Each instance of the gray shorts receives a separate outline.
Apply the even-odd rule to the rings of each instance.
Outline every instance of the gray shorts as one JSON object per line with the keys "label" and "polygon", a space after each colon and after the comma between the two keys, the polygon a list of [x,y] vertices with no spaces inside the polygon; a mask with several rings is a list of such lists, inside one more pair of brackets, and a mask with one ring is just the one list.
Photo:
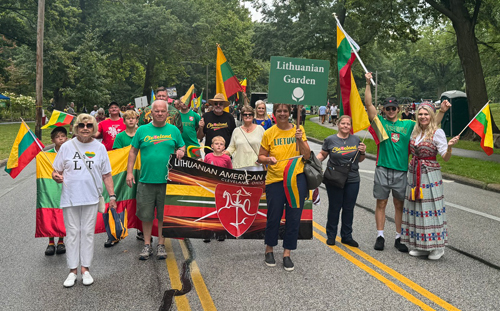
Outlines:
{"label": "gray shorts", "polygon": [[137,186],[136,205],[136,216],[142,221],[150,222],[154,220],[155,206],[157,214],[156,217],[161,223],[163,220],[164,208],[164,204],[166,193],[166,183],[159,184],[141,183],[139,182]]}
{"label": "gray shorts", "polygon": [[374,177],[374,181],[373,194],[374,198],[381,200],[386,200],[389,196],[390,190],[392,190],[392,194],[395,199],[402,201],[404,201],[406,188],[407,184],[407,172],[400,171],[377,166],[375,172]]}

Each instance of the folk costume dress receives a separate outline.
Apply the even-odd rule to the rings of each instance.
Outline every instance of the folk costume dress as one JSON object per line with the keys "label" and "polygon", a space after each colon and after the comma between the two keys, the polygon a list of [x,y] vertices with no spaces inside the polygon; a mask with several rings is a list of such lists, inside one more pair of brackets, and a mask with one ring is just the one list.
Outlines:
{"label": "folk costume dress", "polygon": [[408,176],[408,180],[403,211],[401,242],[411,246],[418,250],[431,251],[440,248],[444,248],[447,243],[448,237],[446,210],[444,201],[442,176],[439,164],[435,158],[438,153],[442,156],[446,153],[447,147],[447,142],[443,130],[438,129],[434,134],[432,139],[423,138],[421,134],[418,138],[411,138],[410,143],[410,151],[412,158],[409,165]]}

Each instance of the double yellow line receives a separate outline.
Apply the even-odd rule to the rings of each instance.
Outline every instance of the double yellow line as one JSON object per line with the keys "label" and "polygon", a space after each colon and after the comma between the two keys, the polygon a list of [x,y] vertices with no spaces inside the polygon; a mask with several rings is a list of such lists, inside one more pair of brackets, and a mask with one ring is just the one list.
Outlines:
{"label": "double yellow line", "polygon": [[[193,259],[190,266],[190,271],[191,279],[201,303],[202,309],[208,311],[217,310],[201,274],[198,266],[195,260]],[[165,246],[167,253],[166,265],[171,283],[171,287],[178,289],[182,288],[182,284],[180,279],[180,275],[172,245],[171,239],[167,238],[165,240]],[[175,302],[178,310],[191,310],[188,298],[185,294],[181,296],[175,296]],[[184,240],[176,240],[179,242],[183,255],[186,260],[190,258],[189,251]]]}
{"label": "double yellow line", "polygon": [[[368,262],[391,276],[400,282],[404,284],[413,290],[446,310],[460,310],[442,299],[404,276],[370,256],[358,248],[343,245],[352,252]],[[392,290],[424,310],[434,310],[434,309],[405,290],[370,267],[347,252],[337,246],[330,246],[326,244],[326,238],[314,231],[313,232],[313,236],[339,254],[354,264],[386,285]],[[313,226],[318,230],[324,234],[326,234],[326,229],[314,221]],[[335,241],[340,242],[340,238],[338,236]]]}

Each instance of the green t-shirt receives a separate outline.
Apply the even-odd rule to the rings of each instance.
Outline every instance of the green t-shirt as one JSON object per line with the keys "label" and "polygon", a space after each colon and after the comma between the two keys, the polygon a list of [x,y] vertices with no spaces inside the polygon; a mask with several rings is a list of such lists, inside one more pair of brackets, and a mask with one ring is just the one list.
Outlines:
{"label": "green t-shirt", "polygon": [[140,150],[141,158],[141,169],[139,182],[144,183],[152,183],[154,184],[167,183],[168,169],[168,163],[170,155],[177,149],[185,145],[180,132],[178,128],[171,124],[167,124],[162,127],[156,127],[151,123],[139,127],[132,141],[132,146]]}
{"label": "green t-shirt", "polygon": [[378,114],[378,117],[389,137],[389,138],[381,142],[378,147],[377,166],[383,167],[400,171],[407,171],[408,169],[409,145],[411,134],[416,123],[411,120],[398,120],[394,122],[390,122]]}
{"label": "green t-shirt", "polygon": [[131,145],[133,137],[131,137],[125,132],[127,131],[122,131],[116,135],[113,145],[113,149],[118,149],[126,147],[130,145]]}
{"label": "green t-shirt", "polygon": [[201,117],[198,114],[191,110],[186,113],[180,113],[182,121],[183,130],[182,137],[187,147],[188,146],[195,146],[199,147],[200,145],[197,138],[197,131]]}
{"label": "green t-shirt", "polygon": [[52,149],[46,151],[46,152],[51,153],[57,153],[55,149],[56,148],[52,148]]}

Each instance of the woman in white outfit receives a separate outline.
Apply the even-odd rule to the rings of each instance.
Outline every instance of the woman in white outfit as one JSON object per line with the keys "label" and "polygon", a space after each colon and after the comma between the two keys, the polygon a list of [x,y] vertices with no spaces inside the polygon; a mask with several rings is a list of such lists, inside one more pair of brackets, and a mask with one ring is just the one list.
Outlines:
{"label": "woman in white outfit", "polygon": [[262,170],[262,165],[257,162],[262,138],[265,131],[264,127],[253,123],[254,119],[254,109],[249,106],[243,106],[241,109],[241,114],[243,122],[243,125],[237,128],[233,131],[229,146],[224,153],[232,157],[233,169]]}
{"label": "woman in white outfit", "polygon": [[98,209],[99,196],[103,193],[102,185],[103,181],[110,198],[109,208],[116,208],[116,199],[111,172],[111,167],[106,148],[92,137],[97,132],[97,123],[94,117],[88,114],[80,114],[74,123],[73,130],[76,137],[62,145],[53,163],[54,171],[51,176],[57,183],[63,183],[60,204],[63,211],[66,236],[67,262],[70,272],[64,283],[64,287],[71,287],[76,283],[78,266],[81,266],[82,281],[84,285],[91,285],[94,281],[89,271],[94,251],[94,235]]}

